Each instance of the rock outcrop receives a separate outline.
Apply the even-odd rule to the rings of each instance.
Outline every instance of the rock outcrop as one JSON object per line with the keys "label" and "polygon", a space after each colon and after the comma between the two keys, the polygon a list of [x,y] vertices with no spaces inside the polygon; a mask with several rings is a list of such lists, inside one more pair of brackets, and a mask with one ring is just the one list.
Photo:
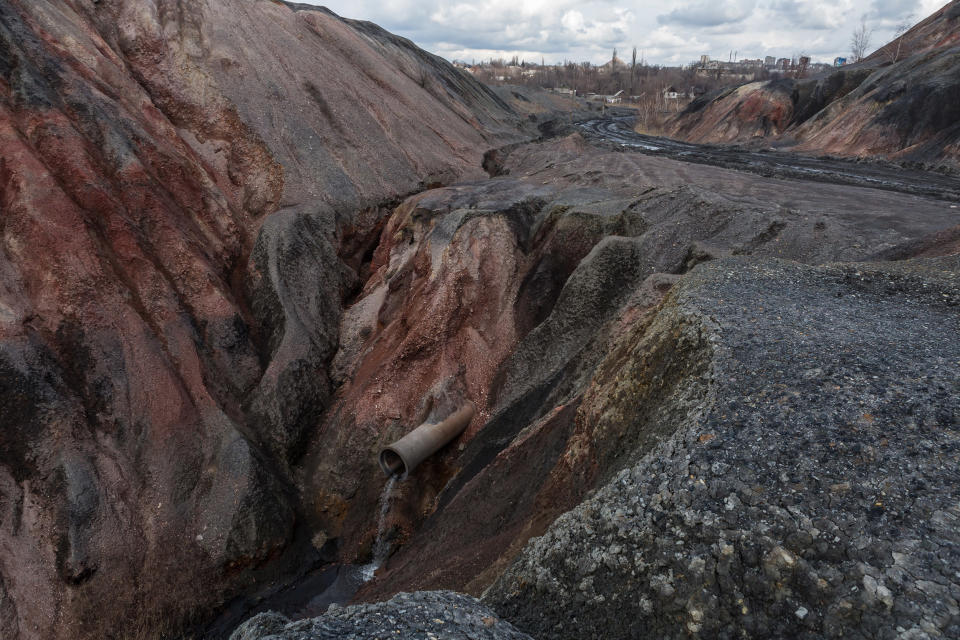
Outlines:
{"label": "rock outcrop", "polygon": [[795,82],[787,80],[767,83],[756,82],[726,89],[699,97],[692,101],[683,112],[669,122],[668,135],[685,140],[704,143],[731,143],[748,141],[782,135],[793,123],[795,107],[793,91]]}
{"label": "rock outcrop", "polygon": [[485,149],[519,139],[523,121],[491,92],[438,59],[372,26],[273,1],[5,0],[0,3],[0,193],[4,213],[0,229],[0,601],[0,636],[7,638],[79,638],[146,633],[158,636],[189,622],[253,578],[251,572],[290,551],[300,519],[291,468],[332,393],[326,366],[337,348],[341,303],[358,281],[357,272],[391,202],[426,186],[484,174],[479,166]]}
{"label": "rock outcrop", "polygon": [[781,79],[770,82],[748,84],[697,99],[668,125],[671,135],[693,142],[773,143],[804,153],[825,153],[839,156],[878,157],[956,170],[960,165],[960,112],[956,111],[960,92],[960,3],[954,0],[903,35],[860,62],[822,76],[805,79]]}
{"label": "rock outcrop", "polygon": [[485,603],[537,638],[626,637],[906,637],[952,637],[960,633],[958,470],[960,466],[960,321],[960,259],[955,257],[888,264],[847,264],[813,268],[782,261],[723,259],[696,268],[675,287],[651,322],[634,328],[634,335],[603,364],[607,388],[583,424],[585,442],[604,437],[612,424],[628,424],[617,444],[626,467],[584,503],[558,519],[484,595]]}
{"label": "rock outcrop", "polygon": [[280,614],[262,613],[246,622],[231,635],[231,640],[364,640],[372,638],[469,638],[473,640],[531,640],[530,636],[518,631],[474,598],[451,592],[422,592],[413,594],[400,594],[384,603],[331,608],[324,616],[292,623]]}

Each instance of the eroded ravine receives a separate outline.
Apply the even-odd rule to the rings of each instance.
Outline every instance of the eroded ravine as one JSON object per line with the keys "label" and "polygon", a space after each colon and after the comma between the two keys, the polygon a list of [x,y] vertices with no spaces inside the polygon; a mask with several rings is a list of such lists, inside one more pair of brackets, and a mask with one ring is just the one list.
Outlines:
{"label": "eroded ravine", "polygon": [[[596,148],[575,135],[517,146],[501,160],[506,176],[483,181],[482,152],[534,136],[533,128],[492,91],[400,38],[312,7],[259,0],[67,2],[8,0],[0,2],[0,43],[7,56],[0,88],[3,214],[0,229],[0,635],[23,640],[178,634],[221,614],[219,636],[292,580],[300,616],[351,597],[356,587],[342,568],[370,561],[380,529],[395,552],[359,597],[372,600],[406,589],[450,587],[476,593],[497,582],[496,602],[525,624],[550,607],[525,611],[510,600],[553,556],[537,546],[516,571],[504,572],[528,541],[643,452],[661,453],[685,406],[700,406],[708,363],[728,338],[701,305],[688,323],[699,295],[724,310],[728,328],[762,319],[754,332],[729,343],[762,362],[763,344],[781,341],[776,311],[756,288],[742,302],[724,282],[755,275],[774,289],[793,282],[797,298],[844,321],[820,326],[821,334],[858,356],[832,378],[840,386],[853,378],[868,407],[846,403],[837,430],[853,424],[866,436],[844,440],[860,462],[873,462],[883,429],[939,429],[936,439],[916,438],[915,456],[953,447],[954,355],[935,344],[954,345],[955,269],[950,262],[873,267],[779,267],[781,259],[813,264],[950,250],[939,234],[957,220],[944,201],[872,189],[793,181]],[[468,400],[478,412],[464,434],[399,485],[381,528],[378,508],[386,482],[375,461],[381,447],[426,420],[440,420]],[[916,480],[920,521],[933,523],[939,553],[950,559],[951,479],[926,466]],[[780,384],[814,384],[782,376],[812,348],[800,331],[770,374]],[[859,333],[880,336],[914,381],[903,387]],[[917,423],[883,389],[923,398]],[[912,324],[916,352],[892,339],[897,322]],[[771,574],[793,559],[762,540]],[[886,607],[886,591],[851,572],[876,599],[869,607]],[[796,405],[805,422],[819,422],[817,403]],[[664,580],[651,575],[642,592],[669,592]],[[950,629],[926,609],[913,622]],[[574,574],[592,599],[613,595],[590,590],[590,576]],[[465,604],[467,597],[426,595],[432,602]],[[852,492],[850,514],[874,496]],[[472,623],[498,625],[485,609]],[[904,572],[931,569],[912,557]],[[932,602],[944,594],[924,581]],[[890,478],[864,473],[871,486]]]}
{"label": "eroded ravine", "polygon": [[[699,263],[727,255],[786,256],[799,261],[824,262],[864,255],[887,238],[887,228],[849,227],[806,210],[785,211],[760,200],[748,207],[694,187],[638,187],[612,173],[604,187],[568,186],[562,181],[506,177],[434,190],[410,198],[393,212],[374,257],[370,278],[344,317],[341,343],[333,368],[342,385],[319,438],[320,451],[340,451],[341,457],[326,457],[308,494],[323,496],[315,512],[325,537],[339,540],[343,560],[368,557],[373,540],[373,506],[382,481],[375,464],[378,447],[416,426],[424,400],[437,394],[478,403],[479,415],[462,439],[402,485],[390,520],[397,553],[358,597],[380,600],[402,590],[449,588],[478,593],[504,569],[529,538],[543,532],[553,519],[576,504],[624,460],[617,452],[631,427],[605,405],[612,393],[608,360],[642,334],[660,300],[678,278]],[[649,350],[657,397],[697,378],[673,344]],[[950,220],[949,205],[926,201],[935,219],[913,221],[915,235]],[[564,163],[585,172],[605,154],[582,151]],[[530,146],[548,157],[561,140]],[[658,434],[628,448],[656,446]]]}

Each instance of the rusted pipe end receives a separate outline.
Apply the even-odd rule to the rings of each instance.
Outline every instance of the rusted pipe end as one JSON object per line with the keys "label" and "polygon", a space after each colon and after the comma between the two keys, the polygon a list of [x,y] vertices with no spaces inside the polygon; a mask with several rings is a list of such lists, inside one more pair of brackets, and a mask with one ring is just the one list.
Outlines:
{"label": "rusted pipe end", "polygon": [[468,401],[459,409],[439,423],[424,423],[395,442],[381,450],[378,460],[381,468],[388,477],[406,478],[410,472],[424,460],[435,453],[465,430],[476,412],[474,404]]}

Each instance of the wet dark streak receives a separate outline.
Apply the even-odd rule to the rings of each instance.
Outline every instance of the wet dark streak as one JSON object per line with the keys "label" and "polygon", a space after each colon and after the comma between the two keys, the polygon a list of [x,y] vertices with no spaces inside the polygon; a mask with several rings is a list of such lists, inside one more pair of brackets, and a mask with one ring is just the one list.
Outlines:
{"label": "wet dark streak", "polygon": [[589,139],[611,144],[620,150],[631,151],[693,163],[710,165],[772,177],[805,180],[872,188],[931,197],[952,202],[960,202],[960,178],[929,171],[905,168],[891,163],[871,161],[867,162],[831,157],[815,157],[774,150],[753,151],[732,147],[694,144],[667,138],[636,133],[632,128],[633,117],[615,117],[585,121],[578,126]]}

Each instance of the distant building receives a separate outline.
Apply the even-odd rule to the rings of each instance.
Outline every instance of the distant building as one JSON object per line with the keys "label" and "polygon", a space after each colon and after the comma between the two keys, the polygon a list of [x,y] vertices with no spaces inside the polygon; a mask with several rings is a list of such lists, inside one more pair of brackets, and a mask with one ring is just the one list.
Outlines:
{"label": "distant building", "polygon": [[701,55],[700,60],[700,62],[701,66],[705,66],[710,62],[710,58],[709,55]]}
{"label": "distant building", "polygon": [[792,60],[785,58],[781,58],[777,60],[776,65],[777,69],[786,70],[790,69],[792,65]]}
{"label": "distant building", "polygon": [[696,71],[695,69],[696,74],[704,76],[715,76],[719,78],[721,75],[726,73],[728,64],[717,60],[711,60],[704,55],[703,58],[707,58],[706,62],[697,66]]}
{"label": "distant building", "polygon": [[839,67],[843,66],[847,64],[847,58],[843,57],[836,57],[833,62],[833,66],[835,67]]}
{"label": "distant building", "polygon": [[764,59],[764,66],[768,67],[772,67],[776,66],[776,58],[773,56],[766,56]]}

